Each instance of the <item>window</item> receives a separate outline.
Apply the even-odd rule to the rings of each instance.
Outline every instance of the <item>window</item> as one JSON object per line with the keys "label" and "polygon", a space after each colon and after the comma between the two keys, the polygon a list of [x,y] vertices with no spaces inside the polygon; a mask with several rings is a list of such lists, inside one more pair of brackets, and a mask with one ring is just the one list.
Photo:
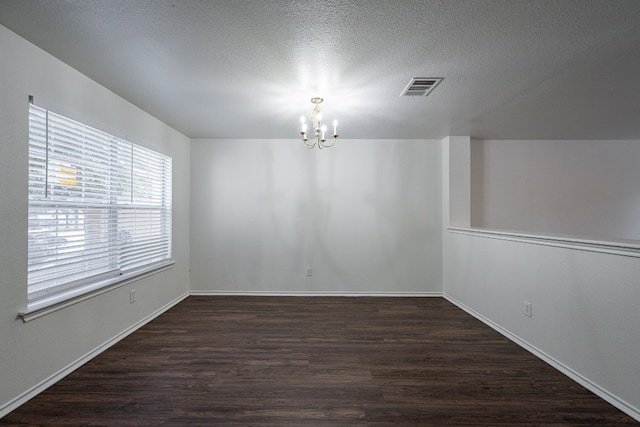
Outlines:
{"label": "window", "polygon": [[171,263],[171,158],[82,124],[34,105],[30,103],[29,112],[28,276],[28,298],[29,310],[50,305],[116,282],[127,277]]}

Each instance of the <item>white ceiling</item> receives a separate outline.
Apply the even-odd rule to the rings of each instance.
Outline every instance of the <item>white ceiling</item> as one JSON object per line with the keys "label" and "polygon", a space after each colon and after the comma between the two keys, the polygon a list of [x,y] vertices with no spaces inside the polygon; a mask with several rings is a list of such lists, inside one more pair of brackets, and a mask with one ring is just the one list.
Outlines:
{"label": "white ceiling", "polygon": [[[636,0],[308,0],[49,0],[0,0],[0,23],[191,138],[297,138],[300,115],[311,113],[311,96],[324,96],[324,117],[338,119],[342,138],[439,138],[450,135],[505,139],[640,139],[640,1]],[[412,77],[444,77],[443,81],[428,97],[398,97]]]}

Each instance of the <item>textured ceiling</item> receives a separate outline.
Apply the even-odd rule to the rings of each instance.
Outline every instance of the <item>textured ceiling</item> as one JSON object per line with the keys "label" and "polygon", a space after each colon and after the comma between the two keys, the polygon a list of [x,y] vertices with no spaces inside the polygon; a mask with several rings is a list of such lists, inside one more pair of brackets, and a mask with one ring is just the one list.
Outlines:
{"label": "textured ceiling", "polygon": [[[296,138],[300,115],[312,111],[311,96],[324,96],[324,117],[339,119],[342,138],[439,138],[449,135],[469,135],[480,138],[503,138],[640,139],[640,0],[481,0],[477,1],[437,0],[296,0],[101,0],[0,0],[0,23],[191,138]],[[398,97],[412,77],[445,77],[442,83],[427,97]]]}

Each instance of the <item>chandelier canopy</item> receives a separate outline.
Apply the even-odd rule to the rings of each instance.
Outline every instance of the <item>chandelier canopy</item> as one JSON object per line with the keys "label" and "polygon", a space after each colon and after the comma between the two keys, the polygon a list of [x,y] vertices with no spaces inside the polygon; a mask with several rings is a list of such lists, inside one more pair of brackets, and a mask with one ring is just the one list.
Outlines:
{"label": "chandelier canopy", "polygon": [[305,144],[307,148],[311,149],[317,146],[319,149],[331,147],[334,145],[338,138],[337,129],[338,120],[333,120],[333,133],[331,136],[334,140],[330,143],[326,143],[325,132],[326,134],[326,125],[322,124],[322,115],[319,106],[323,101],[323,98],[319,97],[315,97],[310,100],[315,106],[310,116],[313,134],[311,141],[307,135],[307,125],[305,116],[301,116],[301,134],[303,143]]}

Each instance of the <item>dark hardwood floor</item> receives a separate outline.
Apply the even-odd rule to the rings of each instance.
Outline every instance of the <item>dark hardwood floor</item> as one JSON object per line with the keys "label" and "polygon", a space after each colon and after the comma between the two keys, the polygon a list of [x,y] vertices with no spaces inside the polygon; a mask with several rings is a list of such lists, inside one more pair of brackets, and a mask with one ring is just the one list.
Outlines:
{"label": "dark hardwood floor", "polygon": [[539,425],[636,425],[640,424],[477,320],[441,298],[190,297],[2,419],[0,425],[79,426],[354,426]]}

